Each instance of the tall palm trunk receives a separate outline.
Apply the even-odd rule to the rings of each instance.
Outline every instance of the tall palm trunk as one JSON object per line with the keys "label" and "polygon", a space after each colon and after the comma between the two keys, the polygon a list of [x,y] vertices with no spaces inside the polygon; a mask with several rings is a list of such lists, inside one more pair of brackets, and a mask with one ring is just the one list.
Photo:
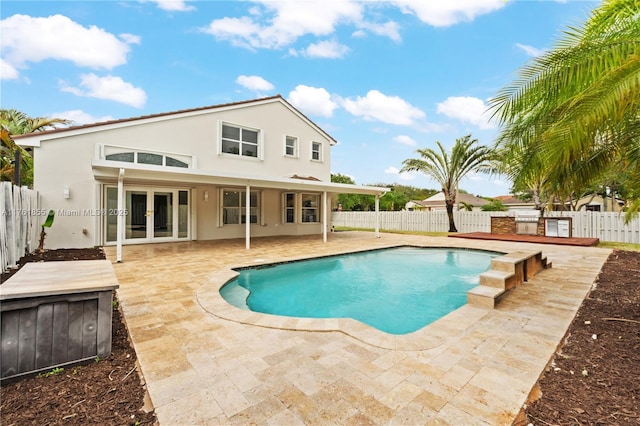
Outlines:
{"label": "tall palm trunk", "polygon": [[447,232],[458,232],[455,225],[453,214],[454,207],[454,203],[450,200],[446,198],[446,209],[448,217],[449,223],[449,231]]}

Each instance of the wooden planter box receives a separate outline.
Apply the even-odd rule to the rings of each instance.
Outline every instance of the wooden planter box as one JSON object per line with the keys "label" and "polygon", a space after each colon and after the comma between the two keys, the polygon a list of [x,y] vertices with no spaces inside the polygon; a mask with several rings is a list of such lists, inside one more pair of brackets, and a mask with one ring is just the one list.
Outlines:
{"label": "wooden planter box", "polygon": [[106,260],[31,263],[26,265],[5,283],[0,286],[1,339],[0,364],[0,380],[45,370],[98,357],[107,357],[111,351],[112,309],[113,290],[118,288],[118,282],[110,262]]}

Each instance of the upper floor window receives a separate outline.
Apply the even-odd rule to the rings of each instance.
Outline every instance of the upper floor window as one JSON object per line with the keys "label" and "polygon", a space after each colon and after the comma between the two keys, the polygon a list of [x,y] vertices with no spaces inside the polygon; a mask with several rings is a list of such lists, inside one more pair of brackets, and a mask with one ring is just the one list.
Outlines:
{"label": "upper floor window", "polygon": [[322,143],[318,142],[312,142],[311,159],[317,161],[322,161]]}
{"label": "upper floor window", "polygon": [[285,139],[285,155],[287,156],[294,157],[298,157],[298,139],[295,137],[290,136],[286,136]]}
{"label": "upper floor window", "polygon": [[222,124],[221,153],[232,154],[247,157],[252,157],[257,158],[259,153],[259,130],[226,124]]}

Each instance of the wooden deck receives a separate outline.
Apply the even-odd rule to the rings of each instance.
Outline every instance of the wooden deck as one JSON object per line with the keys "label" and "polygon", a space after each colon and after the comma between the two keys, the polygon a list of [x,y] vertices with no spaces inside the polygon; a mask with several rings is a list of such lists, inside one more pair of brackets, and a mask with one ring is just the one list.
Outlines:
{"label": "wooden deck", "polygon": [[496,234],[480,232],[475,232],[471,233],[451,234],[448,237],[487,240],[494,240],[516,242],[523,242],[545,244],[565,245],[574,246],[581,246],[585,247],[590,246],[596,246],[599,242],[599,238],[574,238],[552,237],[532,235],[510,234]]}

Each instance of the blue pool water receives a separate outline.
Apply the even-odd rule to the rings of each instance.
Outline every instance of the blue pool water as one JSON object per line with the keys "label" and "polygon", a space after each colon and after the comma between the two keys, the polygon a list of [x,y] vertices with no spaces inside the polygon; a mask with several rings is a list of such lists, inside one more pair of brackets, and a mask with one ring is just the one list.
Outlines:
{"label": "blue pool water", "polygon": [[466,292],[478,284],[480,273],[489,269],[491,258],[501,254],[492,252],[456,249],[404,247],[388,249],[295,262],[266,267],[243,269],[238,277],[222,287],[220,293],[226,301],[237,307],[257,312],[286,316],[314,318],[352,318],[390,334],[405,334],[415,331],[436,320],[466,303]]}

